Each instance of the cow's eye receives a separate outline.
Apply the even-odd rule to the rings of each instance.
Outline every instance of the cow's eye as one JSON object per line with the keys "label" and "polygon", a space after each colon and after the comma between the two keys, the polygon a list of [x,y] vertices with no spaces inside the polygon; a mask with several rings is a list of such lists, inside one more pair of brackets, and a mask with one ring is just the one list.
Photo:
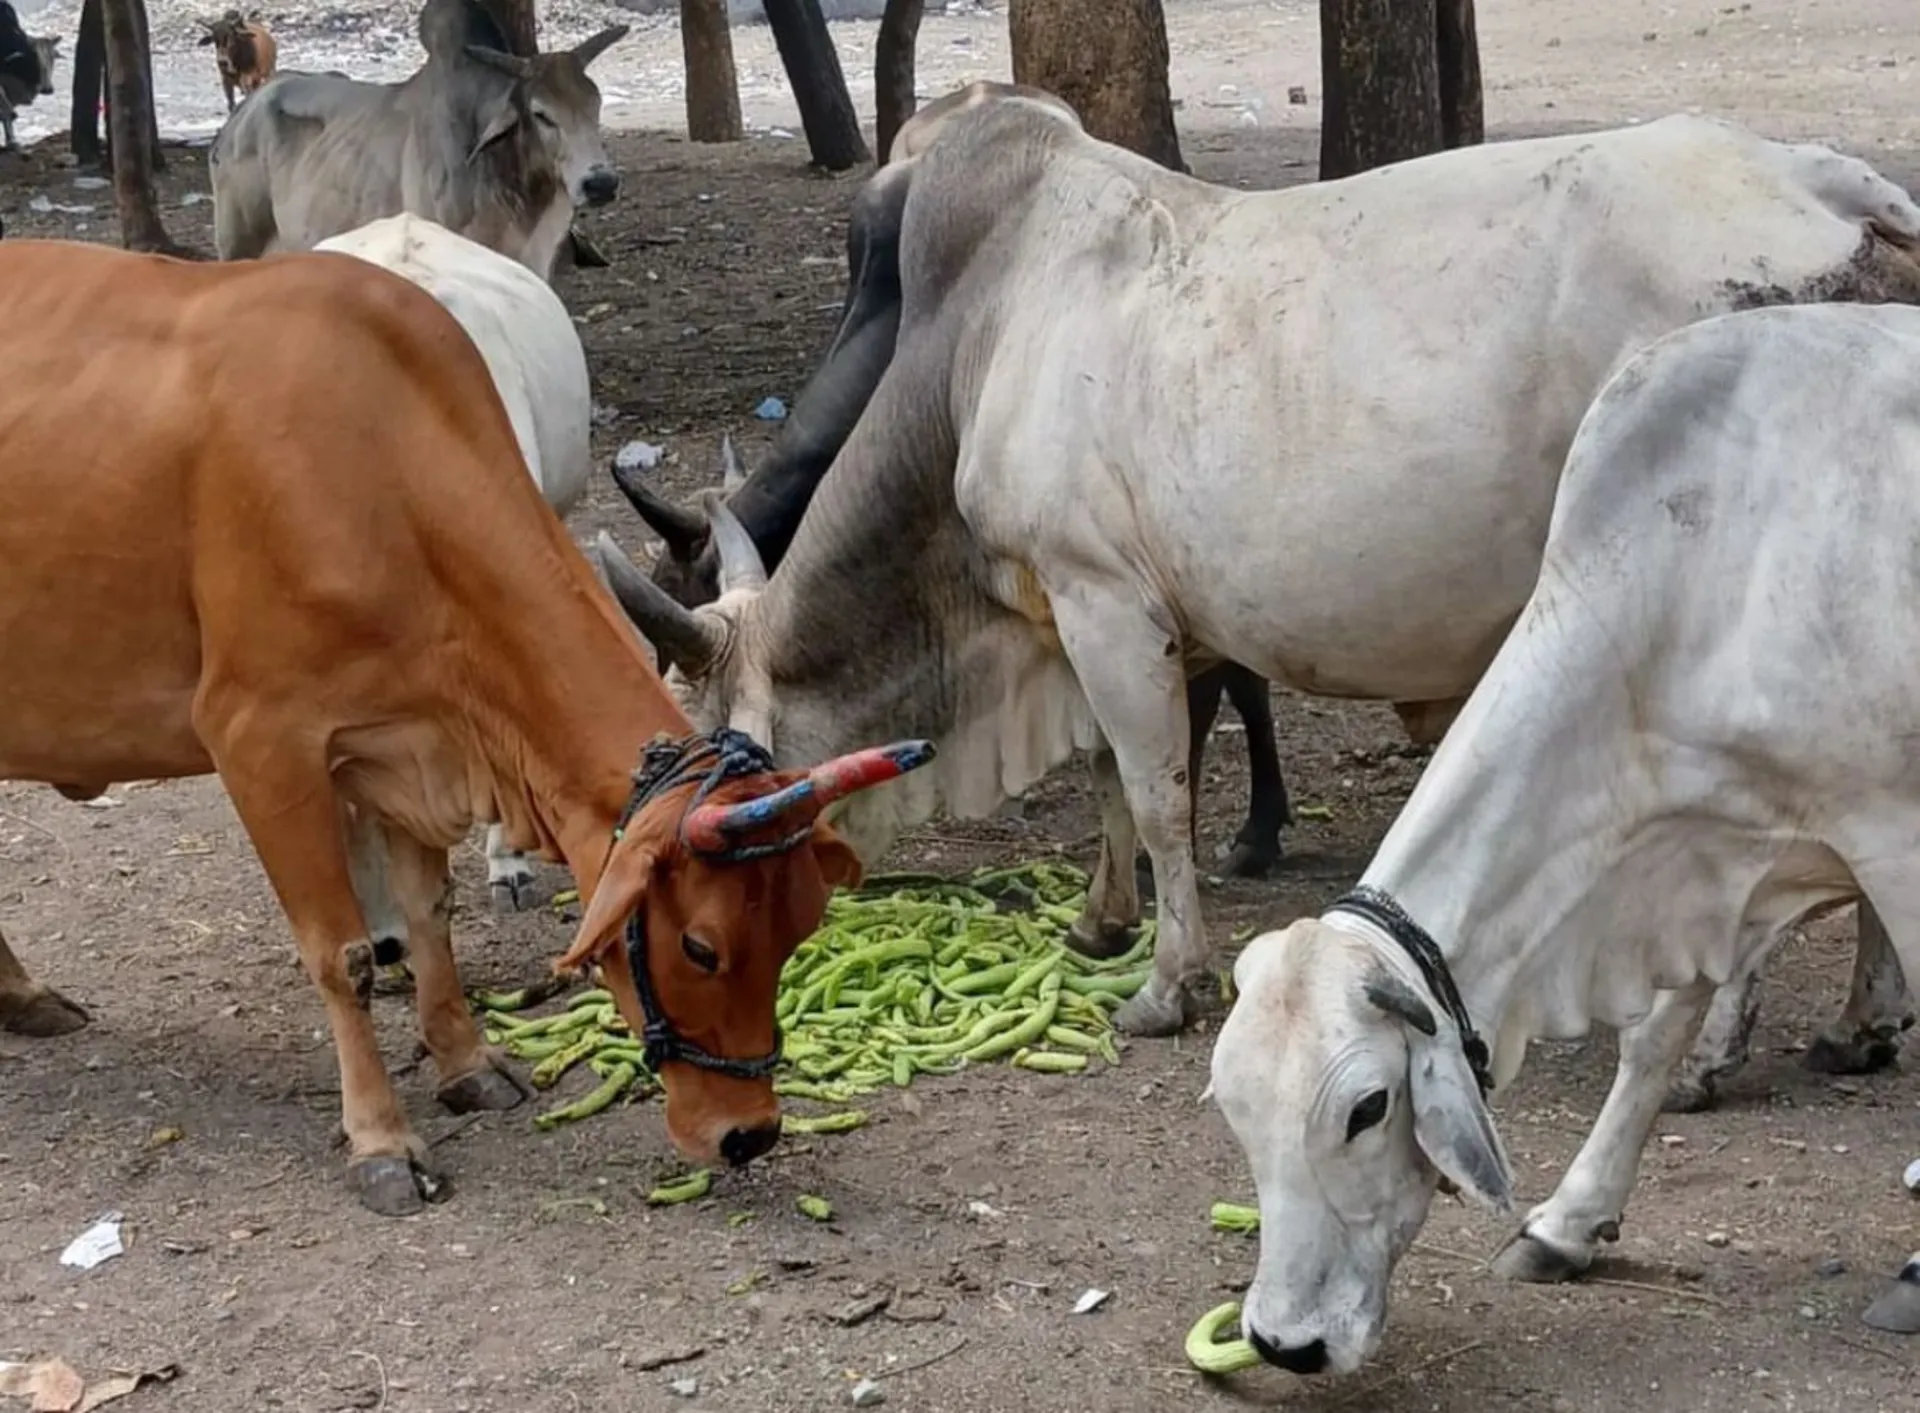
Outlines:
{"label": "cow's eye", "polygon": [[1369,1093],[1355,1105],[1350,1115],[1347,1130],[1347,1141],[1351,1141],[1360,1134],[1382,1122],[1388,1113],[1389,1095],[1387,1090],[1379,1089]]}
{"label": "cow's eye", "polygon": [[550,115],[543,110],[536,109],[533,114],[537,122],[549,128],[557,128],[558,124]]}
{"label": "cow's eye", "polygon": [[685,934],[683,938],[683,950],[688,959],[696,966],[707,972],[712,973],[717,971],[718,957],[714,948],[704,941],[690,934]]}

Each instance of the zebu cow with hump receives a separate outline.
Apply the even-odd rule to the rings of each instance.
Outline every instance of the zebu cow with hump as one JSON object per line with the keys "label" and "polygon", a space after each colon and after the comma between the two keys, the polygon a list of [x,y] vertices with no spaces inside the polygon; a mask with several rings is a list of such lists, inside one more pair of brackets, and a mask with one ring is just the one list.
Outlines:
{"label": "zebu cow with hump", "polygon": [[[407,279],[338,253],[205,265],[57,241],[0,243],[0,317],[41,337],[0,351],[0,779],[41,780],[84,799],[114,780],[218,774],[260,858],[325,1006],[338,1055],[350,1186],[376,1212],[407,1213],[440,1191],[385,1068],[349,963],[368,948],[375,918],[397,910],[409,932],[421,1033],[449,1108],[510,1108],[524,1091],[475,1030],[451,951],[448,852],[478,822],[500,822],[511,845],[566,862],[587,906],[562,968],[597,965],[667,1090],[667,1133],[696,1161],[748,1162],[777,1142],[775,986],[784,959],[819,923],[831,888],[861,875],[852,850],[814,817],[832,799],[921,762],[921,746],[862,754],[809,772],[776,771],[760,746],[728,733],[697,735],[656,674],[645,648],[533,484],[485,360],[448,310]],[[0,1021],[26,1031],[68,1029],[85,1015],[33,980],[0,941]]]}
{"label": "zebu cow with hump", "polygon": [[608,160],[599,126],[601,97],[586,67],[629,30],[625,24],[606,28],[568,51],[522,57],[509,54],[504,36],[477,0],[427,0],[417,24],[427,62],[400,84],[367,83],[331,74],[283,72],[247,100],[222,128],[210,154],[216,248],[221,260],[251,258],[275,250],[303,250],[377,218],[411,211],[518,261],[548,280],[579,205],[604,205],[616,196],[620,179]]}
{"label": "zebu cow with hump", "polygon": [[[848,286],[840,323],[818,368],[801,392],[765,460],[748,475],[727,441],[721,449],[726,502],[769,569],[778,566],[821,480],[866,406],[894,352],[900,316],[899,234],[914,156],[928,148],[950,115],[998,96],[1025,95],[1046,103],[1060,102],[1042,90],[979,80],[922,108],[897,133],[890,163],[861,188],[850,213],[847,246]],[[1280,831],[1291,819],[1266,682],[1229,662],[1205,669],[1189,683],[1190,780],[1197,799],[1203,753],[1224,692],[1245,726],[1250,798],[1247,818],[1216,865],[1225,875],[1264,876],[1281,857]],[[686,607],[711,602],[719,593],[719,558],[704,513],[672,505],[651,490],[642,471],[615,467],[612,476],[635,510],[664,543],[652,567],[653,580]],[[626,582],[627,567],[616,551],[605,558],[616,591]],[[1111,764],[1096,766],[1096,778],[1111,777]]]}
{"label": "zebu cow with hump", "polygon": [[[1116,766],[1101,793],[1106,842],[1080,933],[1098,938],[1139,913],[1129,862],[1135,820],[1153,860],[1160,928],[1154,980],[1117,1014],[1125,1030],[1154,1035],[1178,1030],[1209,960],[1190,842],[1188,668],[1223,658],[1321,695],[1385,698],[1440,717],[1472,690],[1532,588],[1564,452],[1588,403],[1611,372],[1654,336],[1756,300],[1920,300],[1920,267],[1887,239],[1920,236],[1920,207],[1865,164],[1817,146],[1782,146],[1716,121],[1678,116],[1628,129],[1466,148],[1304,188],[1251,194],[1205,185],[1089,137],[1060,107],[1014,96],[956,113],[912,168],[901,231],[902,314],[894,357],[771,578],[726,509],[715,511],[722,598],[691,612],[634,575],[625,606],[676,662],[671,680],[697,721],[748,725],[788,761],[819,760],[874,732],[932,735],[944,746],[937,769],[850,803],[840,822],[866,857],[935,808],[984,813],[1081,747],[1109,741]],[[1896,1029],[1901,1018],[1861,1010],[1904,992],[1857,979],[1848,1030]],[[1864,932],[1856,972],[1872,979],[1898,972],[1878,930]]]}
{"label": "zebu cow with hump", "polygon": [[[481,353],[509,415],[524,462],[548,505],[564,518],[577,503],[590,477],[591,393],[586,357],[571,316],[551,287],[520,264],[420,217],[401,213],[318,243],[315,249],[353,255],[398,273],[427,291],[454,315]],[[534,875],[527,856],[507,847],[502,826],[494,823],[487,832],[489,885],[495,906],[509,911],[530,902]],[[389,934],[374,937],[380,961],[396,961],[405,941],[404,921],[397,919]]]}
{"label": "zebu cow with hump", "polygon": [[[1596,1020],[1625,1028],[1616,1087],[1559,1193],[1532,1212],[1499,1264],[1532,1277],[1577,1273],[1617,1231],[1663,1087],[1717,986],[1752,968],[1794,922],[1860,897],[1879,909],[1910,979],[1920,965],[1920,557],[1920,310],[1832,306],[1755,310],[1709,320],[1662,339],[1622,368],[1595,402],[1572,446],[1537,585],[1516,625],[1364,874],[1361,888],[1319,917],[1252,940],[1236,963],[1239,995],[1214,1047],[1212,1093],[1246,1151],[1259,1192],[1262,1254],[1243,1312],[1246,1335],[1267,1358],[1296,1372],[1355,1369],[1378,1345],[1391,1269],[1418,1233],[1439,1178],[1504,1211],[1513,1183],[1481,1089],[1513,1078],[1532,1039],[1579,1037]],[[1920,1333],[1920,1252],[1865,1317],[1881,1330]]]}

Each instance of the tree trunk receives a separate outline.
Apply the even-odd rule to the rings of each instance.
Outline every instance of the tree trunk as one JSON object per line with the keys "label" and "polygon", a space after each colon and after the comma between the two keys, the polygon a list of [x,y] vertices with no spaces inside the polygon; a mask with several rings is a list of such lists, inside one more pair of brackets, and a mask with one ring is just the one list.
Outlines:
{"label": "tree trunk", "polygon": [[1443,142],[1447,148],[1483,143],[1485,135],[1483,94],[1473,0],[1437,0],[1437,59]]}
{"label": "tree trunk", "polygon": [[725,0],[679,0],[686,73],[686,101],[689,138],[697,143],[740,142],[744,134]]}
{"label": "tree trunk", "polygon": [[884,166],[890,158],[890,148],[900,129],[917,109],[915,71],[917,35],[923,14],[924,0],[886,0],[875,47],[876,140],[878,165]]}
{"label": "tree trunk", "polygon": [[142,0],[101,0],[103,36],[108,68],[110,102],[109,123],[115,153],[113,183],[124,245],[130,250],[177,252],[159,218],[153,184],[150,143],[152,98],[140,49]]}
{"label": "tree trunk", "polygon": [[106,155],[101,138],[100,111],[105,70],[105,53],[100,0],[84,0],[79,19],[72,63],[72,97],[70,117],[70,143],[78,165],[85,170],[105,165]]}
{"label": "tree trunk", "polygon": [[813,162],[827,171],[841,172],[870,159],[837,53],[818,0],[763,0],[763,7],[798,106]]}
{"label": "tree trunk", "polygon": [[1185,171],[1174,121],[1168,77],[1169,51],[1161,0],[1009,0],[1008,14],[1014,82],[1046,89],[1072,105],[1090,134],[1128,148],[1174,170]]}
{"label": "tree trunk", "polygon": [[537,31],[533,0],[482,0],[482,4],[506,37],[510,53],[531,57],[537,53]]}
{"label": "tree trunk", "polygon": [[165,170],[166,164],[159,136],[157,122],[157,103],[153,71],[150,23],[144,0],[134,7],[138,38],[138,48],[145,88],[144,110],[146,119],[149,170],[156,173]]}
{"label": "tree trunk", "polygon": [[1321,0],[1323,107],[1320,178],[1327,180],[1440,150],[1442,143],[1436,0]]}

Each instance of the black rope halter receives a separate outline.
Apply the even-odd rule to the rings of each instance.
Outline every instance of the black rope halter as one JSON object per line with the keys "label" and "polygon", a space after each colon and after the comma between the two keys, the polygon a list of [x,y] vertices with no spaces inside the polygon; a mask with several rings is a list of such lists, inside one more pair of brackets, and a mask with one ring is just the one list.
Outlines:
{"label": "black rope halter", "polygon": [[[682,812],[678,827],[680,842],[691,853],[712,863],[739,863],[788,852],[805,842],[814,828],[811,821],[775,842],[730,846],[722,851],[695,849],[684,833],[687,816],[725,781],[770,771],[775,767],[770,753],[746,734],[724,726],[712,732],[679,738],[659,737],[645,747],[640,768],[633,773],[632,791],[613,836],[617,843],[636,814],[654,799],[693,780],[699,783]],[[773,1050],[757,1058],[741,1059],[714,1055],[681,1035],[660,1005],[650,978],[644,902],[627,921],[626,950],[643,1018],[643,1057],[648,1070],[659,1075],[662,1065],[676,1061],[736,1078],[757,1079],[769,1077],[781,1059],[782,1037],[776,1020]]]}
{"label": "black rope halter", "polygon": [[1491,1092],[1492,1082],[1489,1049],[1473,1025],[1453,977],[1436,942],[1388,893],[1375,887],[1361,885],[1336,900],[1327,911],[1342,910],[1365,919],[1382,928],[1411,957],[1433,995],[1440,1001],[1459,1033],[1462,1048],[1483,1096]]}

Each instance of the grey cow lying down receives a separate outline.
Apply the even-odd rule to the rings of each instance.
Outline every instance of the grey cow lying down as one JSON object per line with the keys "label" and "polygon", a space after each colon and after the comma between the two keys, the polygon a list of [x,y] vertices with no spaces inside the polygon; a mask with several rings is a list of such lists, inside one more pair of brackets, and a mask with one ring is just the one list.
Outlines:
{"label": "grey cow lying down", "polygon": [[771,576],[732,515],[719,512],[723,596],[693,611],[643,581],[622,602],[676,665],[672,682],[702,724],[733,722],[794,763],[827,758],[871,736],[937,736],[942,754],[930,769],[851,805],[840,823],[867,856],[935,808],[984,813],[1084,746],[1111,745],[1101,802],[1105,841],[1083,935],[1106,938],[1140,916],[1130,863],[1136,821],[1153,860],[1160,924],[1156,977],[1117,1017],[1134,1034],[1177,1030],[1209,959],[1191,845],[1185,681],[1189,664],[1224,658],[1305,690],[1453,709],[1483,672],[1532,587],[1565,450],[1587,405],[1612,370],[1651,339],[1711,313],[1767,300],[1920,298],[1920,267],[1894,240],[1920,239],[1920,207],[1863,162],[1687,116],[1609,132],[1472,147],[1317,186],[1248,194],[1193,181],[1090,137],[1059,106],[1011,96],[955,113],[912,164],[900,235],[902,314],[893,357]]}
{"label": "grey cow lying down", "polygon": [[252,258],[276,250],[302,250],[380,218],[411,212],[518,261],[548,281],[578,205],[603,205],[617,194],[618,177],[608,160],[599,126],[601,99],[586,67],[629,30],[625,24],[606,28],[570,50],[523,58],[506,52],[506,39],[477,0],[427,0],[418,19],[419,38],[429,57],[421,69],[400,84],[366,83],[334,74],[282,72],[247,99],[221,129],[210,154],[216,248],[221,260]]}
{"label": "grey cow lying down", "polygon": [[[1496,1087],[1516,1075],[1531,1039],[1581,1036],[1594,1021],[1624,1027],[1619,1075],[1599,1119],[1552,1199],[1533,1210],[1500,1264],[1512,1274],[1577,1273],[1617,1231],[1662,1090],[1718,985],[1757,962],[1795,921],[1859,897],[1873,900],[1910,979],[1920,970],[1920,492],[1920,310],[1832,305],[1735,313],[1671,334],[1628,363],[1602,392],[1572,445],[1536,590],[1352,894],[1321,916],[1254,939],[1235,966],[1239,994],[1212,1054],[1212,1093],[1248,1156],[1262,1212],[1260,1266],[1245,1303],[1245,1334],[1274,1363],[1303,1372],[1355,1369],[1379,1342],[1391,1269],[1418,1233],[1439,1178],[1504,1211],[1513,1181],[1470,1057],[1483,1034]],[[1879,1329],[1920,1333],[1920,1252],[1866,1314]],[[1447,1003],[1456,986],[1466,1025]]]}

